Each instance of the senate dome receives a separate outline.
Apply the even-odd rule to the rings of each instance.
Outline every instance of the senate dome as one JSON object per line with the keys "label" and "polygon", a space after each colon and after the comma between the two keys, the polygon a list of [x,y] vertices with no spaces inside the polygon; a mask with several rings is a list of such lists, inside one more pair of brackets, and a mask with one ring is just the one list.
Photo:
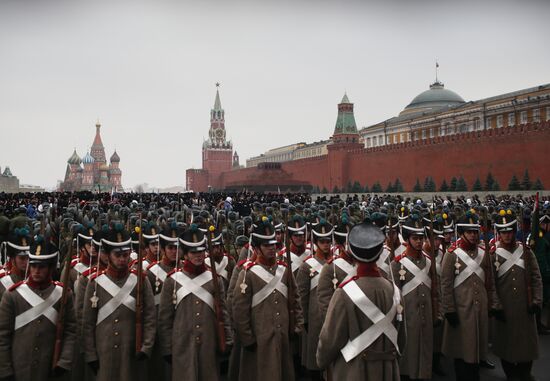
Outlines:
{"label": "senate dome", "polygon": [[429,111],[456,106],[465,103],[464,99],[456,93],[450,90],[444,88],[444,83],[437,81],[430,85],[430,89],[423,92],[416,96],[404,110],[399,114],[400,116],[410,114]]}

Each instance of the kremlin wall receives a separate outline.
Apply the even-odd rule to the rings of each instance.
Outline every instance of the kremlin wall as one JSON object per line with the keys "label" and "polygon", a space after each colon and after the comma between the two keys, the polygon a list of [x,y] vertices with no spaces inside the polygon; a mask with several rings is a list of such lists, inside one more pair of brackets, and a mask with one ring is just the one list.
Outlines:
{"label": "kremlin wall", "polygon": [[[550,138],[550,85],[543,85],[476,101],[467,102],[436,80],[429,89],[413,99],[400,115],[377,124],[357,130],[352,105],[346,94],[339,105],[336,124],[326,148],[326,154],[296,160],[276,161],[270,160],[268,153],[254,158],[254,166],[240,168],[232,155],[232,142],[225,142],[225,131],[219,131],[225,125],[215,118],[223,114],[217,92],[215,108],[211,112],[210,138],[203,146],[203,169],[187,169],[187,189],[195,191],[221,190],[280,191],[310,191],[314,188],[332,190],[336,188],[343,190],[350,183],[357,182],[371,186],[377,181],[385,189],[386,184],[399,180],[405,191],[411,191],[418,180],[422,183],[426,177],[432,177],[438,188],[444,179],[448,184],[452,177],[463,177],[469,190],[477,178],[483,181],[490,172],[502,189],[506,189],[513,175],[520,179],[527,169],[532,180],[539,178],[544,186],[550,186],[550,176],[546,156]],[[281,154],[281,150],[273,149],[281,159],[294,156]],[[209,162],[209,157],[215,158],[215,164]],[[220,137],[216,142],[211,137]]]}

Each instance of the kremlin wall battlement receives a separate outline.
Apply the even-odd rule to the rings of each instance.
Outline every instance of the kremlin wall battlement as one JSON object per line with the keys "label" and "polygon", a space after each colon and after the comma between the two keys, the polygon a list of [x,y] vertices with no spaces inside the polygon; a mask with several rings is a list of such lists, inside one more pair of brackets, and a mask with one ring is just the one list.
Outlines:
{"label": "kremlin wall battlement", "polygon": [[[399,179],[405,192],[412,191],[418,180],[422,184],[427,177],[432,177],[438,190],[444,179],[448,185],[452,177],[463,177],[469,190],[477,179],[483,182],[490,172],[502,190],[506,189],[513,175],[520,179],[527,169],[532,180],[539,178],[544,186],[550,186],[550,172],[546,163],[547,146],[550,141],[550,90],[545,84],[530,92],[523,90],[517,93],[527,97],[525,108],[498,117],[503,123],[488,122],[490,118],[497,120],[496,116],[484,116],[487,121],[482,128],[474,121],[482,118],[474,118],[470,130],[414,139],[410,133],[406,141],[398,142],[392,139],[386,144],[366,148],[356,127],[353,112],[353,105],[345,95],[338,107],[338,115],[335,129],[325,155],[280,162],[263,162],[254,167],[212,172],[207,170],[208,164],[203,161],[203,169],[191,169],[187,171],[187,189],[195,191],[219,190],[276,192],[297,191],[311,191],[315,188],[326,189],[330,192],[336,188],[343,190],[351,183],[358,182],[362,186],[378,183],[385,189],[386,185]],[[543,87],[548,94],[534,96]],[[513,116],[514,124],[508,122],[507,117]],[[203,159],[205,154],[209,147],[203,146]],[[470,104],[456,106],[458,110]]]}
{"label": "kremlin wall battlement", "polygon": [[[439,187],[444,178],[448,183],[453,176],[463,176],[470,188],[477,177],[483,181],[489,171],[504,190],[514,173],[519,179],[527,168],[532,178],[540,178],[543,184],[550,184],[550,174],[545,157],[550,139],[550,122],[542,122],[503,128],[479,131],[410,142],[367,148],[344,150],[334,164],[331,152],[327,155],[281,163],[278,168],[266,169],[255,167],[239,169],[223,173],[219,176],[218,189],[240,190],[245,189],[262,189],[274,191],[298,190],[303,185],[305,191],[315,186],[331,190],[335,187],[342,189],[350,182],[358,181],[362,185],[378,182],[384,186],[398,178],[406,191],[411,191],[418,179],[422,182],[426,176],[431,176]],[[343,165],[347,166],[347,174],[336,181],[330,175],[330,167]]]}

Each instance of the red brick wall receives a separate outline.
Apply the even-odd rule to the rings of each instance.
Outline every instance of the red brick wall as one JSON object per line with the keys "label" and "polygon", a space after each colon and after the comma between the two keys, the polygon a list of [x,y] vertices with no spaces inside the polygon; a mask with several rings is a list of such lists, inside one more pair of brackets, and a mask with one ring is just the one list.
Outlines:
{"label": "red brick wall", "polygon": [[[524,171],[528,169],[532,181],[539,177],[546,188],[550,188],[550,173],[547,156],[549,152],[550,132],[550,122],[545,122],[469,133],[366,149],[340,150],[329,150],[329,155],[281,163],[281,169],[294,180],[306,182],[314,186],[326,187],[330,192],[335,185],[341,189],[351,182],[358,181],[363,185],[368,184],[370,188],[377,180],[384,188],[398,177],[406,191],[411,191],[418,177],[422,185],[427,176],[432,176],[438,189],[444,178],[448,184],[453,176],[463,176],[470,190],[478,175],[483,185],[489,170],[498,182],[502,190],[506,190],[511,177],[515,174],[521,182]],[[265,177],[265,171],[255,168],[246,168],[238,170],[228,171],[217,177],[219,181],[217,188],[223,188],[228,184],[260,183]],[[194,186],[194,190],[203,190]]]}

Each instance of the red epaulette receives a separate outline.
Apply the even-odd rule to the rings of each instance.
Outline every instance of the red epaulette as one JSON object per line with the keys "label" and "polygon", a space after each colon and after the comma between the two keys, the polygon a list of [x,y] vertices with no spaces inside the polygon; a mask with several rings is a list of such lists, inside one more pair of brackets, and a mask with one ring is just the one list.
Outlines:
{"label": "red epaulette", "polygon": [[242,259],[244,260],[240,260],[237,264],[236,266],[240,268],[243,265],[249,260],[246,259]]}
{"label": "red epaulette", "polygon": [[178,271],[182,271],[181,270],[180,268],[179,270],[175,268],[173,269],[169,272],[167,273],[167,277],[169,277]]}
{"label": "red epaulette", "polygon": [[284,266],[284,267],[288,267],[287,263],[284,261],[277,261],[278,264]]}
{"label": "red epaulette", "polygon": [[353,277],[344,282],[343,282],[337,287],[342,288],[347,284],[352,281],[354,281],[358,279],[358,276],[353,276]]}
{"label": "red epaulette", "polygon": [[103,271],[97,272],[90,277],[90,281],[91,281],[104,274],[105,274],[106,271],[104,269]]}
{"label": "red epaulette", "polygon": [[[131,268],[130,273],[132,273],[136,275],[138,275],[138,271],[136,269],[132,269]],[[146,278],[144,277],[146,277],[146,273],[142,271],[142,277]]]}
{"label": "red epaulette", "polygon": [[492,245],[490,249],[490,253],[495,253],[497,248],[496,245]]}
{"label": "red epaulette", "polygon": [[337,257],[333,256],[325,262],[327,263],[325,264],[330,264],[334,262],[335,259],[337,259]]}
{"label": "red epaulette", "polygon": [[78,259],[77,258],[73,258],[75,259],[72,259],[70,267],[72,268],[78,263]]}
{"label": "red epaulette", "polygon": [[134,266],[137,262],[137,258],[136,260],[132,260],[129,264],[128,267],[130,268]]}
{"label": "red epaulette", "polygon": [[450,245],[447,249],[448,252],[453,252],[458,247],[456,243],[454,243]]}
{"label": "red epaulette", "polygon": [[401,254],[396,256],[394,259],[395,262],[400,262],[400,260],[406,256],[405,252],[401,253]]}
{"label": "red epaulette", "polygon": [[430,254],[429,254],[424,251],[422,251],[423,254],[426,258],[431,259],[431,258]]}
{"label": "red epaulette", "polygon": [[258,263],[251,261],[249,261],[249,262],[245,264],[244,269],[247,270],[251,268],[252,267]]}
{"label": "red epaulette", "polygon": [[304,261],[304,262],[311,258],[315,257],[313,256],[315,255],[311,254],[305,258]]}
{"label": "red epaulette", "polygon": [[98,267],[90,267],[82,273],[82,276],[88,277],[91,273],[96,272],[97,268]]}
{"label": "red epaulette", "polygon": [[78,258],[78,256],[77,255],[73,255],[71,258],[71,260],[79,259]]}
{"label": "red epaulette", "polygon": [[277,255],[281,256],[286,255],[286,248],[283,248],[277,252]]}
{"label": "red epaulette", "polygon": [[155,261],[151,263],[147,266],[146,270],[148,270],[153,266],[159,263],[158,261]]}
{"label": "red epaulette", "polygon": [[24,283],[25,283],[24,279],[23,281],[21,281],[17,283],[16,283],[9,288],[8,291],[10,291],[10,292],[14,290],[18,287]]}
{"label": "red epaulette", "polygon": [[64,287],[63,283],[58,281],[54,281],[53,283],[57,286]]}
{"label": "red epaulette", "polygon": [[8,272],[2,272],[4,273],[0,273],[0,279],[7,275],[9,275]]}

